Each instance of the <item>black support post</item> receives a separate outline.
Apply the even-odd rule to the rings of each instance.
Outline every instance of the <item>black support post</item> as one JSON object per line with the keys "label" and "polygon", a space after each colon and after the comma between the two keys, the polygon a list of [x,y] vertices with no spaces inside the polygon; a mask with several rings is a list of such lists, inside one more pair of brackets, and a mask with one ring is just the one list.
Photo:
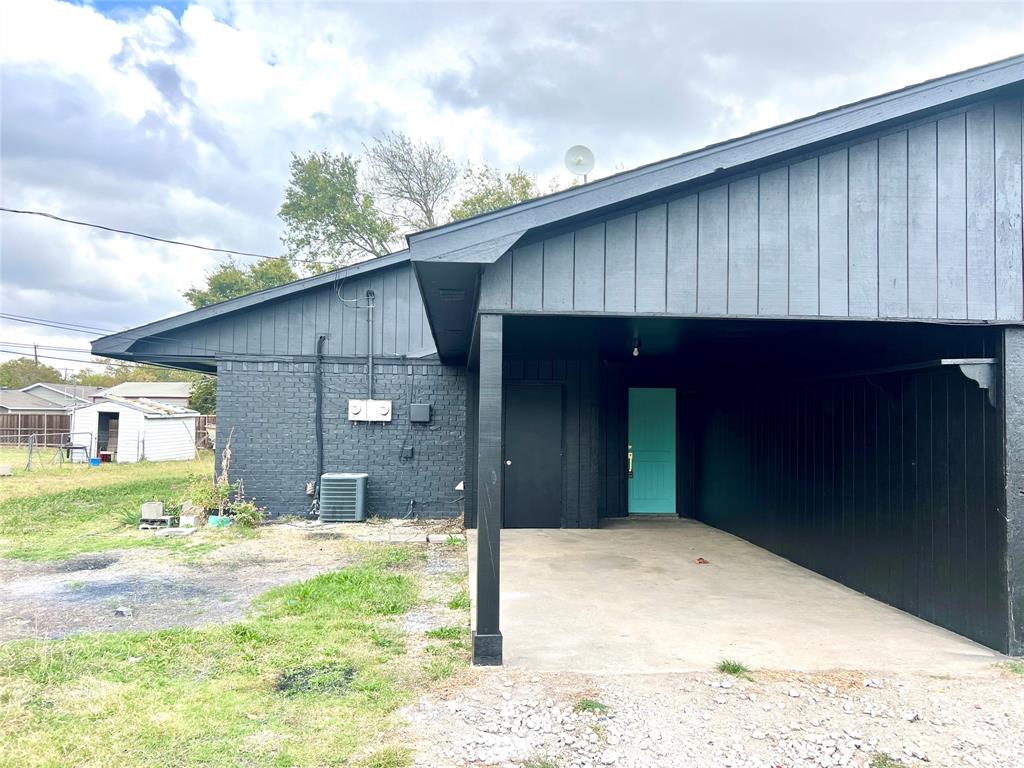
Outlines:
{"label": "black support post", "polygon": [[477,624],[473,639],[473,664],[494,666],[502,664],[502,637],[499,626],[500,588],[500,532],[502,521],[502,315],[482,314],[479,319],[479,356],[477,425],[476,504],[478,542],[477,553]]}
{"label": "black support post", "polygon": [[1007,594],[1008,599],[1009,629],[1008,654],[1013,655],[1024,655],[1024,328],[1009,327],[1003,330],[1003,374],[1002,378],[1005,421],[1004,429],[1005,453]]}

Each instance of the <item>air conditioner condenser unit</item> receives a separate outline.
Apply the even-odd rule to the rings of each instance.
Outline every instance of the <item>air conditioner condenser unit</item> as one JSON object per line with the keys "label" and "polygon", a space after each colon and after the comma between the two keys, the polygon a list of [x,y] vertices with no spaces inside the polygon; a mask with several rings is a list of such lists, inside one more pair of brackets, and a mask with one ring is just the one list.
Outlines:
{"label": "air conditioner condenser unit", "polygon": [[321,522],[361,522],[366,520],[366,485],[369,475],[365,473],[326,473],[321,476],[319,494],[319,510]]}

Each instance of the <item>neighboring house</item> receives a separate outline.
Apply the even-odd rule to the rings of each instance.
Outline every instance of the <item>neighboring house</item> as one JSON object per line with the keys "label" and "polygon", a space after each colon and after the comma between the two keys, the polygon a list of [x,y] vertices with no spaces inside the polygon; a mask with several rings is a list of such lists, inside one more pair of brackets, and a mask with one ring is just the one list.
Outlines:
{"label": "neighboring house", "polygon": [[20,390],[36,397],[46,400],[67,410],[92,402],[94,395],[100,391],[100,387],[50,383],[36,383],[23,388]]}
{"label": "neighboring house", "polygon": [[0,414],[45,415],[59,415],[67,412],[67,408],[56,404],[49,400],[22,390],[0,389]]}
{"label": "neighboring house", "polygon": [[[304,513],[322,471],[366,471],[369,512],[380,515],[457,514],[464,479],[466,525],[479,527],[475,661],[501,663],[498,575],[501,527],[597,528],[605,518],[642,514],[690,516],[757,544],[853,588],[1005,652],[1024,653],[1024,261],[1022,257],[1022,109],[1024,57],[1018,57],[863,101],[480,216],[412,234],[406,251],[193,311],[92,342],[95,355],[217,373],[220,439],[231,437],[233,475],[276,514]],[[391,420],[367,423],[367,411]]]}
{"label": "neighboring house", "polygon": [[109,388],[100,390],[93,395],[93,401],[110,396],[134,400],[143,398],[163,403],[188,408],[192,385],[188,382],[125,382]]}
{"label": "neighboring house", "polygon": [[158,461],[194,459],[196,454],[195,440],[197,411],[142,398],[132,400],[114,395],[109,395],[93,403],[76,409],[72,413],[71,442],[77,446],[87,446],[89,456],[94,457],[109,454],[110,460],[120,463],[130,463],[142,460]]}

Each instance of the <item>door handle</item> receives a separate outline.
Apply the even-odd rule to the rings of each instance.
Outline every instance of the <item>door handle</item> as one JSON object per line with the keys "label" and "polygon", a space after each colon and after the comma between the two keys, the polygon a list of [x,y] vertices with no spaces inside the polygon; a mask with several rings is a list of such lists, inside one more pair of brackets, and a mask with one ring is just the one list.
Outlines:
{"label": "door handle", "polygon": [[631,445],[627,453],[627,477],[631,479],[633,476],[633,466],[634,454]]}
{"label": "door handle", "polygon": [[509,467],[513,464],[512,463],[511,459],[506,459],[505,462],[504,462],[507,467]]}

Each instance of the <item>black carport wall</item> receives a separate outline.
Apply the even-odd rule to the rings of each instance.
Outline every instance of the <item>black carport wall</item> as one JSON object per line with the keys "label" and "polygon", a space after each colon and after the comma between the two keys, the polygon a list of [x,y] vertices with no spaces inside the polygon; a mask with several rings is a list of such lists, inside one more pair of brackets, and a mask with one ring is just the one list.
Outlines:
{"label": "black carport wall", "polygon": [[[503,483],[515,482],[516,466],[503,449],[503,392],[523,381],[558,385],[564,390],[561,514],[554,527],[598,527],[602,518],[628,515],[624,395],[629,387],[675,387],[677,394],[677,512],[737,535],[876,598],[1002,651],[1019,653],[1022,633],[1019,583],[1024,541],[1020,523],[1024,493],[1020,454],[1024,422],[1024,329],[913,324],[521,316],[485,314],[480,316],[479,357],[472,361],[468,430],[476,436],[467,473],[476,483],[467,511],[467,525],[478,524],[476,664],[500,663],[500,530],[510,511],[503,509]],[[630,353],[635,340],[642,342],[639,358]]]}

